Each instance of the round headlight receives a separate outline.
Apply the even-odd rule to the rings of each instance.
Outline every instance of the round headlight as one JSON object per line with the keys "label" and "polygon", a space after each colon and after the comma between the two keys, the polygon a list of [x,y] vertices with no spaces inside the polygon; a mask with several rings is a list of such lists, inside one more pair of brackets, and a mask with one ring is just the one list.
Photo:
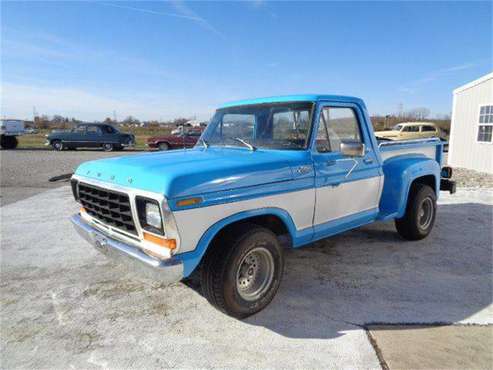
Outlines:
{"label": "round headlight", "polygon": [[154,227],[157,229],[161,229],[162,227],[162,221],[160,211],[158,205],[154,203],[146,202],[145,207],[145,213],[146,221],[147,225]]}

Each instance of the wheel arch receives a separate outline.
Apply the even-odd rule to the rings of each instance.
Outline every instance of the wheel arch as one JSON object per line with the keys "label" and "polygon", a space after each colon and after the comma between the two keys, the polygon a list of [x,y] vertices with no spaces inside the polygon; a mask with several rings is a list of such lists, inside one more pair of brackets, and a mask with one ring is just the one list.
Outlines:
{"label": "wheel arch", "polygon": [[286,234],[289,238],[289,243],[291,246],[296,233],[296,227],[291,217],[287,211],[279,208],[261,208],[263,209],[250,210],[237,213],[221,220],[210,226],[200,239],[195,249],[192,251],[177,255],[178,258],[181,258],[184,264],[184,277],[188,277],[199,265],[206,253],[215,247],[215,242],[219,240],[227,232],[246,223],[252,223],[260,226],[265,227],[273,232],[278,236]]}
{"label": "wheel arch", "polygon": [[385,178],[384,185],[380,202],[380,219],[399,218],[403,216],[405,212],[410,192],[415,184],[422,184],[429,185],[435,192],[438,198],[440,186],[440,166],[437,161],[427,157],[421,156],[415,156],[411,157],[395,157],[384,163],[383,169]]}

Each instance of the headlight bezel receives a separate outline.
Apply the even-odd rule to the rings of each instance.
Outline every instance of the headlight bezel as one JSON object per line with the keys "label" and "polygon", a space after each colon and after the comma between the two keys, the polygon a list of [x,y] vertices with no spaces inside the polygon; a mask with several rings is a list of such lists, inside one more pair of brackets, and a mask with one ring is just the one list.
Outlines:
{"label": "headlight bezel", "polygon": [[[143,230],[162,236],[166,235],[165,234],[163,213],[160,205],[157,200],[137,195],[135,198],[135,202],[137,210],[139,224],[142,229]],[[160,223],[158,228],[154,225],[148,223],[147,214],[147,204],[151,204],[151,205],[156,207],[159,213],[160,219]]]}

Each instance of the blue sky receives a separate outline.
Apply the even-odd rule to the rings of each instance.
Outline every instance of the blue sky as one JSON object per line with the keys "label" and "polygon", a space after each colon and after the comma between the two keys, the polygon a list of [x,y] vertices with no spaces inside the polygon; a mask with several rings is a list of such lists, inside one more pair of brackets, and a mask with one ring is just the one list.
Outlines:
{"label": "blue sky", "polygon": [[486,2],[221,2],[128,2],[107,0],[79,2],[1,2],[2,116],[32,119],[33,105],[39,113],[73,116],[86,120],[102,120],[116,112],[119,119],[132,114],[141,119],[167,119],[179,116],[208,118],[219,103],[236,99],[297,93],[327,93],[359,96],[366,100],[370,113],[393,113],[401,103],[405,110],[427,106],[435,115],[451,113],[452,89],[492,71],[492,2]]}

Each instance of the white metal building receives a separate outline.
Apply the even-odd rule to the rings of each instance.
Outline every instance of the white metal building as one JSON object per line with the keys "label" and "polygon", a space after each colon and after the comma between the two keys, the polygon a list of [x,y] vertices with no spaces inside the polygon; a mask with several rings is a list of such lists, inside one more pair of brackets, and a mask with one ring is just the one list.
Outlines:
{"label": "white metal building", "polygon": [[458,88],[453,91],[453,106],[450,137],[449,144],[448,163],[453,167],[461,167],[489,173],[493,173],[493,72]]}

